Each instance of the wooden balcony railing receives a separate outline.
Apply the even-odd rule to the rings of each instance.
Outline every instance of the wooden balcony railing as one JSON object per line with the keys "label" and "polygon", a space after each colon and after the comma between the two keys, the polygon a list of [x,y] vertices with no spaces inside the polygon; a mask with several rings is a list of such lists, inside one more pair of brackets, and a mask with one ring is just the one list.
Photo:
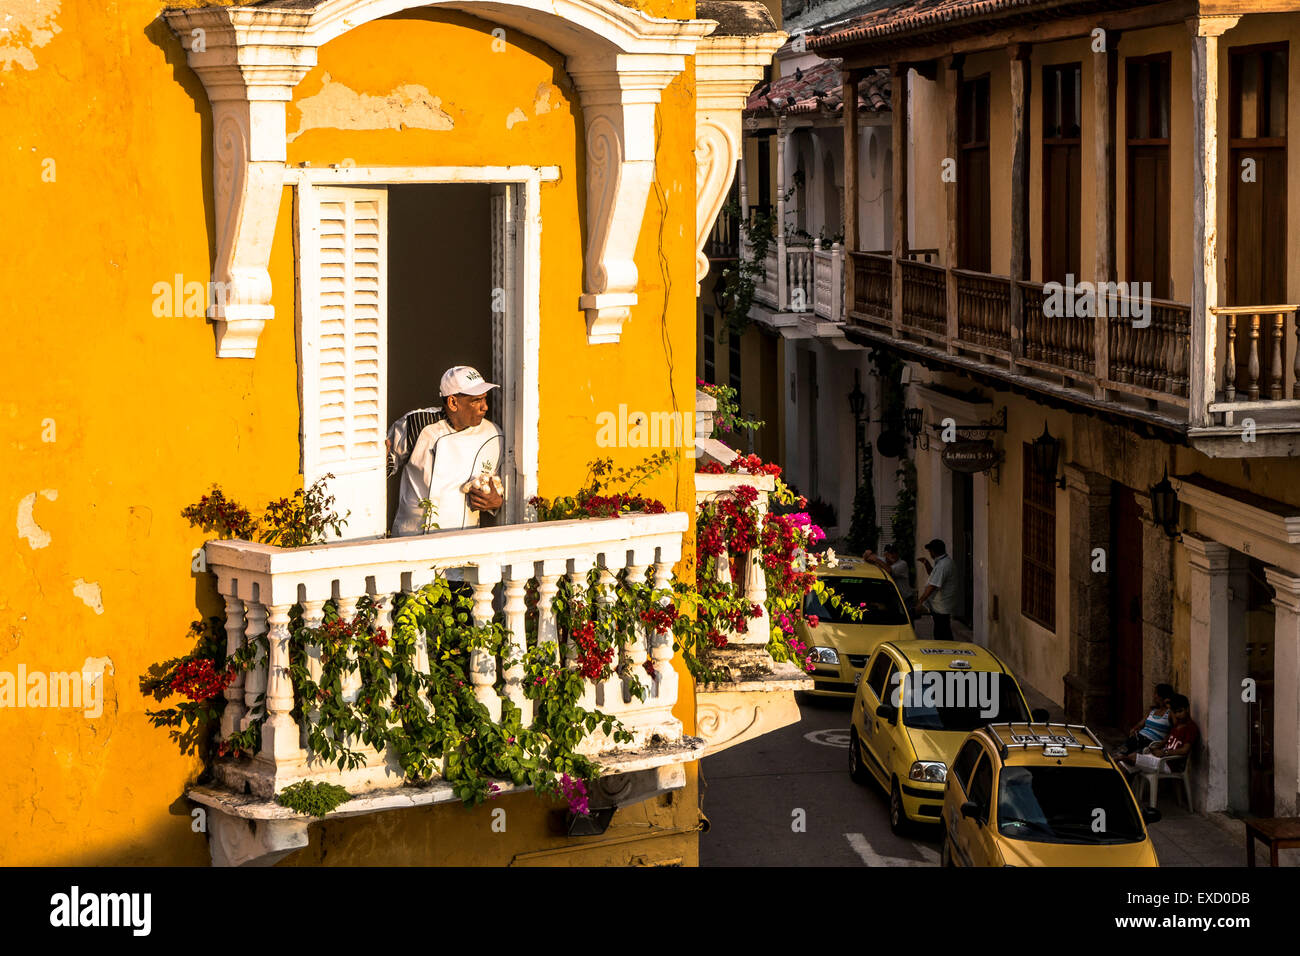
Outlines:
{"label": "wooden balcony railing", "polygon": [[917,261],[905,260],[900,263],[903,287],[901,323],[904,329],[930,337],[947,338],[946,274],[944,268]]}
{"label": "wooden balcony railing", "polygon": [[1300,408],[1300,325],[1297,321],[1298,304],[1219,307],[1210,310],[1218,323],[1216,370],[1216,400],[1209,405],[1211,414],[1224,414],[1224,424],[1233,424],[1233,414],[1239,411],[1264,412],[1278,410],[1294,412]]}
{"label": "wooden balcony railing", "polygon": [[[1191,326],[1190,306],[1163,300],[1140,300],[1114,292],[1081,298],[1082,292],[1066,288],[1061,295],[1050,295],[1039,282],[1011,282],[1010,278],[958,269],[950,270],[955,296],[954,335],[949,334],[948,269],[918,260],[911,255],[897,263],[903,282],[901,315],[893,315],[893,256],[877,252],[850,253],[854,298],[849,320],[879,330],[898,328],[897,334],[953,355],[975,358],[994,373],[1000,367],[1021,377],[1040,375],[1052,388],[1074,390],[1091,400],[1136,401],[1148,412],[1162,405],[1189,407]],[[1235,310],[1240,314],[1274,315],[1273,327],[1283,329],[1282,311],[1287,313],[1292,326],[1255,347],[1262,371],[1254,374],[1246,362],[1236,382],[1238,402],[1253,380],[1261,397],[1289,391],[1300,406],[1300,346],[1294,346],[1288,366],[1285,343],[1295,340],[1295,306]],[[1282,367],[1297,369],[1284,381],[1277,370]],[[1020,315],[1013,314],[1013,302],[1019,297]]]}
{"label": "wooden balcony railing", "polygon": [[957,292],[958,338],[982,349],[987,349],[996,354],[1009,356],[1011,351],[1011,287],[1009,278],[962,270],[954,270]]}

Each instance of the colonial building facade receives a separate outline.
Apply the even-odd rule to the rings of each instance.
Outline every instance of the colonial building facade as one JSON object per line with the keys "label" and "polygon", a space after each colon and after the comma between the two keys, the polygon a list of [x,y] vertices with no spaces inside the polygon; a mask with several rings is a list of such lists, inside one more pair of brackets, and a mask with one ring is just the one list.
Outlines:
{"label": "colonial building facade", "polygon": [[[937,3],[915,0],[822,31],[807,44],[823,57],[841,59],[848,84],[882,67],[892,75],[892,248],[875,252],[877,226],[860,220],[861,183],[846,183],[845,232],[851,263],[845,336],[906,360],[917,436],[917,539],[944,538],[970,588],[959,616],[1031,684],[1064,706],[1071,720],[1125,727],[1142,715],[1152,684],[1166,680],[1187,695],[1203,736],[1191,762],[1197,810],[1294,815],[1300,786],[1300,500],[1294,457],[1300,437],[1300,351],[1297,346],[1300,261],[1294,256],[1300,192],[1287,186],[1300,172],[1286,132],[1300,120],[1300,77],[1289,56],[1300,35],[1300,14],[1292,1],[1227,4],[1196,0],[1155,3]],[[853,170],[861,129],[845,115],[845,167]],[[913,254],[918,249],[938,250],[929,263]]]}

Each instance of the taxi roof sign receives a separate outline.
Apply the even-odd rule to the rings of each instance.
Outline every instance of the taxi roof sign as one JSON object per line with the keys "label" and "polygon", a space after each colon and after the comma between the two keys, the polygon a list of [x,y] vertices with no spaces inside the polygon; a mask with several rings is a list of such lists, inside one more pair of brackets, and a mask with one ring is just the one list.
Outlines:
{"label": "taxi roof sign", "polygon": [[1085,751],[1104,752],[1104,747],[1094,733],[1084,725],[1044,722],[1025,721],[990,724],[986,728],[993,737],[1004,759],[1012,746],[1026,749],[1036,746],[1043,746],[1045,756],[1068,756],[1069,748]]}

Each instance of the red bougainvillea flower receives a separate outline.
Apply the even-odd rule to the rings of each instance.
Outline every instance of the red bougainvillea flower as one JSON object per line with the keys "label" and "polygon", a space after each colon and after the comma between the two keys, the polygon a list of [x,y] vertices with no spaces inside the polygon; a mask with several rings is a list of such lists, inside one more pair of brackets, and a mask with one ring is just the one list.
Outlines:
{"label": "red bougainvillea flower", "polygon": [[207,700],[218,695],[228,687],[235,677],[234,671],[230,670],[220,672],[216,671],[213,661],[207,658],[188,659],[179,665],[169,686],[173,690],[195,701]]}
{"label": "red bougainvillea flower", "polygon": [[370,638],[370,642],[377,647],[386,647],[389,642],[386,631],[383,627],[378,627],[376,631]]}

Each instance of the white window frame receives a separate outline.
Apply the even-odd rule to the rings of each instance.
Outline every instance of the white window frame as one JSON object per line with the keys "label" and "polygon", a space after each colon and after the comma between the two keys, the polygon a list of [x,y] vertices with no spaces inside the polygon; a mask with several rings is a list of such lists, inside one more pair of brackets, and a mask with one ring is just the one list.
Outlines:
{"label": "white window frame", "polygon": [[[537,494],[540,406],[539,402],[541,183],[559,180],[558,166],[345,166],[323,168],[302,167],[285,169],[284,183],[295,190],[295,216],[298,210],[319,208],[308,192],[317,187],[420,184],[495,183],[518,186],[523,196],[523,215],[515,217],[517,257],[507,256],[507,290],[513,298],[501,341],[506,379],[502,384],[503,422],[509,467],[502,467],[509,497],[501,519],[508,524],[534,520],[536,514],[526,501]],[[302,268],[303,230],[315,224],[298,221],[295,230],[295,270],[299,284],[295,298],[296,341],[301,342],[305,310],[309,314],[315,300],[314,269]],[[305,416],[317,414],[319,405],[302,394],[303,378],[300,369],[299,388],[303,419],[299,436],[301,457],[303,436],[310,429]],[[303,473],[305,485],[320,476]],[[388,408],[387,417],[392,420],[401,411]],[[511,262],[518,262],[518,274],[511,274]]]}

